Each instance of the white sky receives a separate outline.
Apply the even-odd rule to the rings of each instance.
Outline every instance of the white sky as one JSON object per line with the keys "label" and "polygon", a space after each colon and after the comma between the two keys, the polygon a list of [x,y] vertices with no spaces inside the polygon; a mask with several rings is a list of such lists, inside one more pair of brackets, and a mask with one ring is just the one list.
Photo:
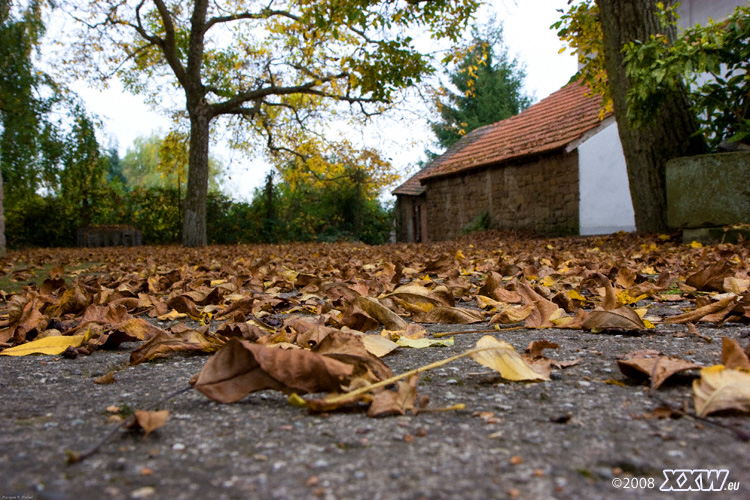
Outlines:
{"label": "white sky", "polygon": [[[527,71],[526,90],[540,100],[565,85],[576,70],[576,60],[567,52],[559,55],[559,50],[562,46],[554,31],[548,28],[561,17],[556,9],[566,9],[568,0],[489,0],[489,6],[478,16],[480,21],[494,12],[503,25],[505,42],[512,57],[516,55]],[[103,121],[103,137],[113,136],[118,140],[120,154],[124,155],[126,150],[138,136],[147,136],[160,130],[165,133],[171,125],[168,117],[153,110],[144,103],[142,98],[123,91],[120,84],[114,80],[106,91],[102,92],[88,88],[83,84],[72,86],[86,102],[89,111],[98,114]],[[405,174],[413,172],[413,166],[432,139],[424,123],[401,124],[401,130],[395,131],[389,127],[390,137],[383,138],[381,130],[364,130],[361,136],[369,143],[381,141],[382,149],[388,151],[397,169]],[[220,143],[211,151],[223,160],[228,167],[228,179],[225,183],[225,192],[235,198],[249,200],[255,187],[262,185],[265,175],[272,168],[261,160],[248,160],[243,153],[229,150]]]}

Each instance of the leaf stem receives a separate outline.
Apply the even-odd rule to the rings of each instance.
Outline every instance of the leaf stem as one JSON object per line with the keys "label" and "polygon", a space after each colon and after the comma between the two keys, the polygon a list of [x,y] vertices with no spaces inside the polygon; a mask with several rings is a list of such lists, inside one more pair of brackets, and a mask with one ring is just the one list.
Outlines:
{"label": "leaf stem", "polygon": [[[113,425],[110,431],[96,444],[93,447],[82,453],[79,453],[69,449],[65,451],[66,455],[66,460],[69,465],[81,462],[97,453],[103,445],[105,445],[118,431],[122,427],[127,427],[133,423],[135,416],[131,416],[126,420]],[[187,386],[169,394],[146,408],[145,411],[149,411],[160,406],[167,401],[193,388],[192,386]]]}
{"label": "leaf stem", "polygon": [[368,385],[347,393],[324,400],[327,403],[333,404],[353,398],[372,391],[379,388],[387,386],[410,376],[442,366],[461,358],[466,357],[479,352],[502,349],[499,347],[483,347],[481,348],[475,348],[464,352],[408,371],[390,378]]}

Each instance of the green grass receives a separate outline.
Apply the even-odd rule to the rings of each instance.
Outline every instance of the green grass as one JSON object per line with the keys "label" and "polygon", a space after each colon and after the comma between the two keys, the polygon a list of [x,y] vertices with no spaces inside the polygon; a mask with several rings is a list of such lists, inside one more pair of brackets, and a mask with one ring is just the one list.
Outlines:
{"label": "green grass", "polygon": [[[0,290],[9,294],[19,292],[25,287],[33,283],[38,288],[41,286],[45,279],[49,278],[50,271],[58,265],[54,263],[36,267],[29,266],[24,263],[18,263],[11,270],[3,269],[4,274],[0,275]],[[87,262],[78,265],[72,268],[66,268],[62,276],[67,286],[71,285],[74,278],[73,272],[77,275],[88,273],[77,273],[75,272],[90,269],[102,264],[98,262]],[[26,271],[20,277],[15,275],[20,271]]]}

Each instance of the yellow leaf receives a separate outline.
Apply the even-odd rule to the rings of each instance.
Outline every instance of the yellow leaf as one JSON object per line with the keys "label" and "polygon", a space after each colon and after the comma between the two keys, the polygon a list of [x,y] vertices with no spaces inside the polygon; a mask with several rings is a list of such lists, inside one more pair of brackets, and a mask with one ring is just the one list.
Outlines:
{"label": "yellow leaf", "polygon": [[477,343],[475,349],[489,348],[479,352],[470,353],[470,357],[479,363],[494,370],[498,371],[503,378],[513,381],[536,381],[549,380],[549,377],[541,374],[532,369],[521,357],[510,344],[495,338],[489,335],[485,335]]}
{"label": "yellow leaf", "polygon": [[701,417],[721,410],[732,410],[750,412],[750,371],[742,369],[738,370],[726,368],[723,364],[709,367],[700,370],[700,378],[693,381],[694,402],[697,416]]}
{"label": "yellow leaf", "polygon": [[692,247],[690,248],[698,249],[703,248],[703,245],[700,243],[696,241],[692,241],[688,246]]}
{"label": "yellow leaf", "polygon": [[398,344],[380,335],[365,335],[361,337],[366,350],[370,353],[379,358],[384,356],[398,348]]}
{"label": "yellow leaf", "polygon": [[64,352],[69,347],[79,347],[84,341],[84,335],[78,335],[74,336],[53,336],[44,338],[23,344],[3,350],[0,354],[11,356],[23,356],[31,354],[37,354],[58,355]]}
{"label": "yellow leaf", "polygon": [[627,290],[622,290],[624,291],[619,291],[616,295],[618,305],[630,305],[638,302],[643,299],[648,298],[648,295],[642,294],[636,297],[631,296]]}
{"label": "yellow leaf", "polygon": [[454,341],[453,337],[446,339],[431,339],[427,338],[413,339],[405,337],[401,337],[396,342],[399,346],[413,348],[442,347],[454,346]]}
{"label": "yellow leaf", "polygon": [[162,321],[170,321],[182,318],[186,318],[189,316],[186,314],[177,312],[177,311],[173,309],[168,312],[168,313],[158,317],[157,320]]}
{"label": "yellow leaf", "polygon": [[543,285],[544,286],[549,287],[553,286],[556,282],[556,280],[550,276],[548,275],[541,279],[538,283],[539,285]]}
{"label": "yellow leaf", "polygon": [[586,298],[581,295],[580,293],[575,290],[568,290],[567,293],[570,299],[575,300],[581,301],[582,302],[586,302]]}
{"label": "yellow leaf", "polygon": [[460,249],[456,252],[455,257],[454,261],[455,260],[463,260],[466,258],[465,256]]}

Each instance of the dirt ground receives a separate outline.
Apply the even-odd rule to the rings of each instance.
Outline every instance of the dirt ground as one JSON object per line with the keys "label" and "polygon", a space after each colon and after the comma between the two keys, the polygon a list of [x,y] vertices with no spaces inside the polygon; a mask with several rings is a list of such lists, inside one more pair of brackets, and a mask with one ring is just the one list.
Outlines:
{"label": "dirt ground", "polygon": [[[358,411],[313,415],[288,404],[284,395],[269,391],[252,394],[236,404],[218,405],[192,389],[159,406],[171,412],[166,425],[147,436],[120,429],[96,454],[79,464],[66,465],[66,450],[84,451],[99,442],[112,428],[106,407],[126,405],[134,409],[144,408],[186,385],[207,360],[207,356],[178,357],[121,369],[112,385],[94,385],[93,379],[126,364],[132,344],[72,360],[52,356],[1,357],[0,493],[2,498],[64,500],[149,498],[160,499],[495,499],[696,498],[750,499],[750,442],[743,442],[731,428],[750,435],[750,420],[740,415],[711,417],[719,426],[689,418],[654,418],[651,412],[663,403],[649,393],[648,387],[620,374],[616,357],[638,349],[655,349],[706,365],[719,362],[722,335],[747,343],[750,326],[700,328],[713,342],[685,334],[682,326],[659,325],[644,336],[601,334],[567,330],[518,330],[494,334],[522,351],[531,340],[547,339],[561,346],[545,352],[559,360],[582,359],[576,366],[554,370],[550,382],[504,384],[496,375],[466,358],[421,375],[418,392],[430,396],[430,409],[464,403],[466,409],[373,419]],[[470,348],[483,333],[455,334],[452,348],[399,349],[384,359],[398,373]],[[664,470],[727,469],[722,492],[661,491],[659,487],[679,487],[677,480],[667,481]],[[690,406],[690,376],[669,380],[656,394],[674,407]],[[430,332],[475,330],[484,326],[431,325]],[[659,311],[664,315],[681,312],[677,303]]]}

